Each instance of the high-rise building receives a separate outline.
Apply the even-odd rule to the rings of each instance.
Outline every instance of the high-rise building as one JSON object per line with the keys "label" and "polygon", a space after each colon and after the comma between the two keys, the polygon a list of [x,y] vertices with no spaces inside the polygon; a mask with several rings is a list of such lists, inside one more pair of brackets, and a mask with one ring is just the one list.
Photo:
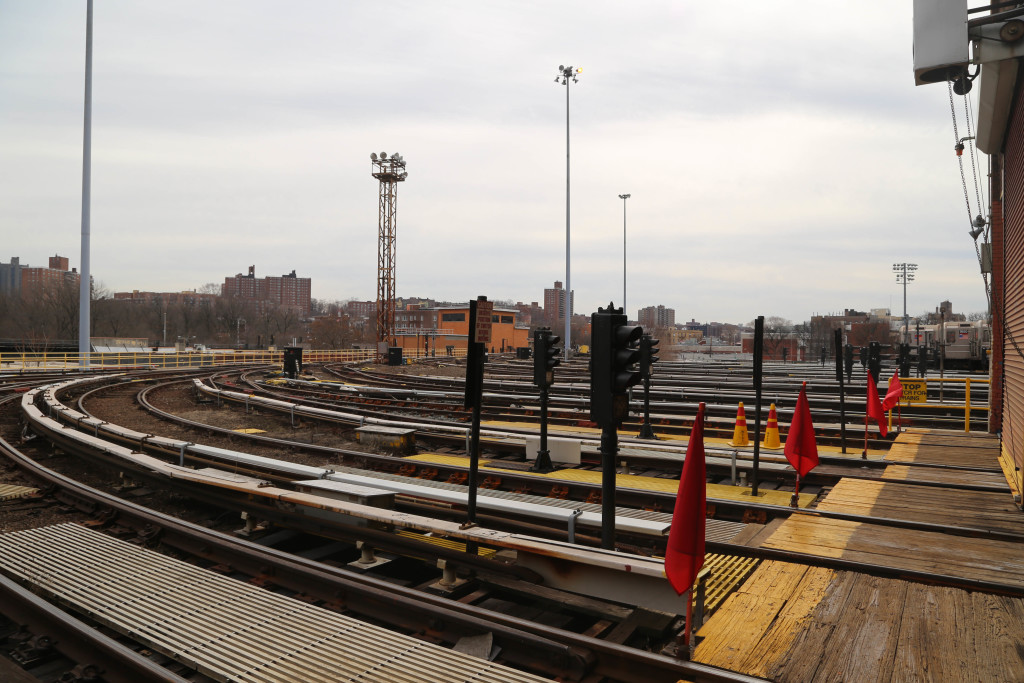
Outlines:
{"label": "high-rise building", "polygon": [[297,278],[295,270],[288,274],[278,277],[268,276],[258,280],[255,275],[255,266],[250,266],[247,275],[239,273],[232,277],[226,277],[222,290],[222,296],[239,298],[259,302],[269,302],[296,308],[305,316],[309,315],[311,307],[311,278]]}
{"label": "high-rise building", "polygon": [[671,327],[675,325],[675,310],[661,305],[656,306],[650,306],[639,310],[637,318],[639,325],[645,328],[658,328]]}
{"label": "high-rise building", "polygon": [[11,263],[0,263],[0,294],[18,294],[25,299],[34,299],[59,290],[65,286],[76,293],[80,280],[80,276],[76,269],[69,270],[69,262],[67,258],[56,255],[49,258],[49,267],[34,267],[20,264],[20,258],[12,256]]}
{"label": "high-rise building", "polygon": [[[544,313],[548,322],[552,324],[565,318],[565,302],[566,294],[561,281],[554,281],[554,288],[546,288],[544,291]],[[574,292],[569,294],[569,309],[570,317],[574,312]]]}

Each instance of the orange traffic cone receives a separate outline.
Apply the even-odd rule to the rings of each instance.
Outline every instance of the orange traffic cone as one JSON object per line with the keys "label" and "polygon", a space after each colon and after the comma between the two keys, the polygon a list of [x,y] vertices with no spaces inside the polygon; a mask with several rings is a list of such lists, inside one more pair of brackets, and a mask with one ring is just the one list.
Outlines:
{"label": "orange traffic cone", "polygon": [[781,447],[776,407],[773,402],[770,407],[765,436],[762,446],[769,449],[780,449]]}
{"label": "orange traffic cone", "polygon": [[750,444],[746,422],[744,406],[741,401],[738,405],[738,409],[737,413],[733,439],[729,443],[730,446],[737,447],[744,447]]}

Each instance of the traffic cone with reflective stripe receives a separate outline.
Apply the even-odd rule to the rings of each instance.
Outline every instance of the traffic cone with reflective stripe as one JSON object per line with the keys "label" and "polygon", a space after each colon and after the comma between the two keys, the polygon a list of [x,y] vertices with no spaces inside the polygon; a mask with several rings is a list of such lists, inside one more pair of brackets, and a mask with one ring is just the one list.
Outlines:
{"label": "traffic cone with reflective stripe", "polygon": [[745,415],[744,405],[741,401],[738,405],[738,409],[737,413],[733,439],[728,444],[734,447],[744,447],[750,444]]}
{"label": "traffic cone with reflective stripe", "polygon": [[776,407],[773,402],[770,407],[765,436],[762,446],[769,449],[780,449],[781,447]]}

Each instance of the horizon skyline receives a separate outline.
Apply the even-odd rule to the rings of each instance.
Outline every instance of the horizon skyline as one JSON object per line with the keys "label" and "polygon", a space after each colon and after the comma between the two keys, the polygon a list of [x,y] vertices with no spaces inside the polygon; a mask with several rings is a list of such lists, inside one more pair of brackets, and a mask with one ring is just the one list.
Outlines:
{"label": "horizon skyline", "polygon": [[[377,185],[370,173],[369,152],[401,152],[411,173],[398,195],[396,291],[431,291],[444,300],[493,297],[529,302],[552,281],[565,279],[565,86],[572,95],[572,286],[579,310],[595,310],[622,294],[624,224],[621,194],[628,193],[628,311],[661,303],[694,318],[750,319],[760,312],[795,319],[836,306],[892,309],[901,292],[889,269],[893,262],[915,260],[921,267],[907,310],[928,310],[945,298],[971,313],[988,307],[969,233],[971,212],[983,212],[988,187],[970,188],[966,216],[945,87],[913,87],[910,7],[836,6],[827,36],[804,18],[797,2],[753,8],[727,43],[709,28],[735,23],[727,8],[640,1],[626,17],[581,2],[557,3],[580,19],[564,30],[536,20],[551,4],[483,5],[452,1],[428,10],[408,1],[385,7],[340,6],[315,0],[287,10],[272,2],[177,3],[159,7],[110,0],[94,10],[92,272],[111,290],[201,288],[206,273],[227,261],[267,264],[267,273],[298,266],[317,283],[319,298],[371,299],[376,285]],[[31,255],[41,241],[78,254],[85,6],[72,0],[45,6],[25,0],[7,0],[0,38],[0,143],[0,217],[11,252]],[[554,86],[551,81],[560,62],[583,66],[578,84]],[[985,174],[985,157],[963,157],[968,173]],[[359,27],[381,27],[382,39]]]}

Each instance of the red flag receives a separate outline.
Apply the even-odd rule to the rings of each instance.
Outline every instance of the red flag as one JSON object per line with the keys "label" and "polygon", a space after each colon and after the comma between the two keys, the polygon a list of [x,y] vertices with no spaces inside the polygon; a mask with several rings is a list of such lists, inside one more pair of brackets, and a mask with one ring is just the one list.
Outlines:
{"label": "red flag", "polygon": [[867,385],[867,416],[868,420],[876,420],[879,426],[880,435],[884,438],[887,434],[885,414],[882,404],[879,398],[875,378],[868,372]]}
{"label": "red flag", "polygon": [[688,445],[674,509],[665,556],[665,572],[672,586],[680,595],[692,587],[703,564],[705,552],[706,484],[705,454],[703,441],[704,403],[700,403],[697,415]]}
{"label": "red flag", "polygon": [[819,462],[812,420],[808,401],[806,397],[806,381],[801,388],[785,443],[784,453],[787,459],[801,477],[806,476]]}
{"label": "red flag", "polygon": [[903,394],[903,389],[898,377],[898,373],[894,371],[894,374],[890,380],[889,387],[886,395],[882,402],[882,407],[883,411],[887,411],[896,406]]}

